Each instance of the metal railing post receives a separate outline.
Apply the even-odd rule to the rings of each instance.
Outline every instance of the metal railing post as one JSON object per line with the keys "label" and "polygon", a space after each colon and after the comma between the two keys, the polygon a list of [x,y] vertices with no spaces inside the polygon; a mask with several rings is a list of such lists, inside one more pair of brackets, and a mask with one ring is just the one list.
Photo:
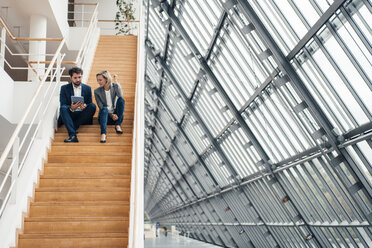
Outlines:
{"label": "metal railing post", "polygon": [[12,151],[12,163],[13,165],[12,170],[11,185],[13,185],[12,191],[11,194],[9,201],[9,203],[14,204],[16,203],[17,182],[16,182],[18,178],[19,158],[19,137],[17,137],[14,142],[13,144]]}
{"label": "metal railing post", "polygon": [[81,23],[82,27],[84,27],[84,5],[80,5],[82,6],[82,19],[81,17],[82,21],[82,25]]}
{"label": "metal railing post", "polygon": [[57,57],[56,64],[56,82],[59,83],[60,83],[61,75],[62,77],[61,70],[61,64],[62,60],[61,53],[59,53]]}
{"label": "metal railing post", "polygon": [[4,68],[5,58],[5,50],[6,34],[6,29],[3,27],[1,31],[0,50],[0,67]]}
{"label": "metal railing post", "polygon": [[[60,52],[57,57],[56,64],[56,68],[57,72],[56,77],[56,83],[58,88],[60,87],[61,80],[62,74],[61,67],[62,59],[62,55]],[[57,130],[58,130],[58,121],[59,113],[59,109],[57,106],[55,114],[55,124],[54,129]],[[55,97],[58,97],[59,95],[59,90],[57,90],[55,93]]]}
{"label": "metal railing post", "polygon": [[37,67],[36,72],[37,70],[36,79],[37,80],[38,80],[41,74],[39,73],[41,72],[40,65],[40,51],[41,41],[38,41],[37,50]]}

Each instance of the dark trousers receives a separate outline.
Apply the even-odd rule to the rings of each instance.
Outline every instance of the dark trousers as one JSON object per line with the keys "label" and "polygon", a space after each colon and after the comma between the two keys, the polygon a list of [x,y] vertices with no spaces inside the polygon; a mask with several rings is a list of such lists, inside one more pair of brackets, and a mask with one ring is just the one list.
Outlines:
{"label": "dark trousers", "polygon": [[88,124],[92,124],[93,116],[96,110],[96,105],[93,103],[87,104],[87,107],[82,111],[77,111],[71,112],[70,110],[70,106],[61,106],[60,109],[60,116],[67,129],[69,136],[76,136],[76,130],[81,126],[79,125]]}
{"label": "dark trousers", "polygon": [[108,109],[107,107],[103,107],[100,111],[99,113],[98,120],[100,124],[101,132],[101,134],[105,134],[107,133],[106,128],[107,125],[121,125],[121,124],[123,120],[125,106],[125,102],[123,98],[121,97],[117,99],[116,103],[116,107],[114,110],[114,115],[115,113],[118,117],[118,120],[114,121],[109,115]]}

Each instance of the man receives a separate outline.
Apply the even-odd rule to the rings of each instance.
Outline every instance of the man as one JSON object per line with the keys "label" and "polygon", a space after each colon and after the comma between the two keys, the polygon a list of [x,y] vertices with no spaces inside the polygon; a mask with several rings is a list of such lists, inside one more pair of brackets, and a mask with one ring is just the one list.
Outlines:
{"label": "man", "polygon": [[[71,82],[67,84],[62,86],[60,92],[60,118],[65,125],[68,132],[69,138],[64,140],[64,142],[69,143],[74,142],[78,142],[77,134],[77,130],[81,124],[92,124],[93,116],[96,110],[96,107],[94,103],[92,103],[92,94],[91,87],[81,82],[83,73],[82,68],[74,67],[69,70],[70,80]],[[72,102],[71,96],[80,97],[84,97],[84,102],[79,101],[77,102]]]}
{"label": "man", "polygon": [[164,229],[164,232],[166,238],[167,236],[167,227],[165,225],[163,229]]}

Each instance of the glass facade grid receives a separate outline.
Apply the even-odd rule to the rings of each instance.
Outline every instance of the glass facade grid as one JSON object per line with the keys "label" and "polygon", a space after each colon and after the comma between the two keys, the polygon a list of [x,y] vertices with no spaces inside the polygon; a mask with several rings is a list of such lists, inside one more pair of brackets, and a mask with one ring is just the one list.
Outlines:
{"label": "glass facade grid", "polygon": [[145,198],[146,211],[151,218],[165,225],[174,225],[182,232],[203,241],[227,247],[368,247],[372,245],[372,99],[372,32],[370,27],[372,8],[369,0],[332,1],[318,0],[275,0],[259,1],[255,0],[167,1],[144,0],[148,15],[146,83]]}

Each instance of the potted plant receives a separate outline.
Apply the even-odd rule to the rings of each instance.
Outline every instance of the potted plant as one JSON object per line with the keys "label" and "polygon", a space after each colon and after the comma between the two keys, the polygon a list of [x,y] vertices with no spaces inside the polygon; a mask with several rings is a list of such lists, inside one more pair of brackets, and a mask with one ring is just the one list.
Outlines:
{"label": "potted plant", "polygon": [[117,31],[116,35],[121,34],[127,35],[132,33],[130,32],[135,29],[135,27],[131,25],[131,21],[135,20],[134,14],[135,10],[133,6],[133,0],[116,0],[116,5],[118,6],[118,10],[116,14],[115,21],[115,30]]}

